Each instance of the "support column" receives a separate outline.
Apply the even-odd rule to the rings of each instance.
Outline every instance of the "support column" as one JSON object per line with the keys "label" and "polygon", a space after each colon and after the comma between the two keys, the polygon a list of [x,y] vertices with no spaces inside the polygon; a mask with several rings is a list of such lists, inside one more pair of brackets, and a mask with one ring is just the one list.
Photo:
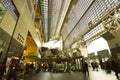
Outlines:
{"label": "support column", "polygon": [[[111,53],[112,57],[113,56],[117,55],[120,56],[120,36],[119,38],[120,34],[120,29],[116,31],[114,35],[111,33],[105,35],[107,36],[102,36],[107,40]],[[110,37],[110,35],[112,36],[114,37]]]}
{"label": "support column", "polygon": [[107,32],[102,35],[107,41],[110,48],[110,49],[112,56],[119,55],[120,55],[120,36],[119,38],[120,32],[120,18],[119,17],[120,13],[120,9],[119,11],[120,7],[115,7],[117,8],[113,10],[102,19],[102,23],[105,28],[105,29]]}
{"label": "support column", "polygon": [[85,57],[87,57],[88,51],[86,47],[82,48],[78,48],[81,50],[81,55]]}

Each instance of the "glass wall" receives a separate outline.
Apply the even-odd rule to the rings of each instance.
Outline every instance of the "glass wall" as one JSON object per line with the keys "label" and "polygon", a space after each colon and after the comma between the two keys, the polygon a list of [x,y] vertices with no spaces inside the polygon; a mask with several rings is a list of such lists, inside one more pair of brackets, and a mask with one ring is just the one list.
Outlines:
{"label": "glass wall", "polygon": [[6,10],[2,3],[0,1],[0,22],[1,22]]}

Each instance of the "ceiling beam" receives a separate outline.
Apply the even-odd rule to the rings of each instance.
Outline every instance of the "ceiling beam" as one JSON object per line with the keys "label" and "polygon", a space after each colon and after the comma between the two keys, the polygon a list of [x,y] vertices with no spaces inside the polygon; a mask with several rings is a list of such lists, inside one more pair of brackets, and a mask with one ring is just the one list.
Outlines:
{"label": "ceiling beam", "polygon": [[[96,0],[93,0],[93,1],[90,5],[82,16],[73,28],[67,36],[64,41],[68,40],[67,39],[73,31],[75,28],[79,23],[86,13],[93,4],[95,1]],[[69,44],[71,45],[77,40],[73,41],[72,43]]]}
{"label": "ceiling beam", "polygon": [[56,38],[59,37],[60,31],[62,27],[63,22],[65,18],[67,12],[70,4],[71,2],[71,0],[65,0],[64,6],[62,10],[61,15],[60,14],[59,20],[56,31],[56,35],[55,36]]}

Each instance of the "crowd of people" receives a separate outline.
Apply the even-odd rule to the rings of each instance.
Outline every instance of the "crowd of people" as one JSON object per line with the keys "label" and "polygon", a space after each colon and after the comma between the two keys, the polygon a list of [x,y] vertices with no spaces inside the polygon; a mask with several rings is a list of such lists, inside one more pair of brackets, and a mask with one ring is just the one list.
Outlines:
{"label": "crowd of people", "polygon": [[[6,79],[9,80],[19,80],[17,79],[22,78],[32,75],[34,75],[40,72],[40,71],[45,72],[69,72],[70,70],[70,63],[66,61],[67,62],[40,62],[42,63],[35,62],[31,62],[25,63],[18,61],[20,60],[14,60],[14,58],[11,62],[10,67],[9,65],[9,69],[6,67],[5,66],[3,70],[6,70],[1,73],[6,75]],[[1,76],[1,80],[2,78],[4,76]]]}
{"label": "crowd of people", "polygon": [[[72,66],[76,64],[74,64],[72,63],[67,61],[53,62],[43,62],[39,63],[37,62],[33,62],[25,63],[17,61],[13,61],[9,67],[9,68],[8,72],[6,67],[6,71],[3,73],[8,73],[6,74],[7,76],[7,80],[12,80],[10,79],[17,80],[18,80],[19,77],[23,77],[23,78],[32,74],[33,75],[39,73],[40,71],[45,72],[70,72],[72,70]],[[92,67],[93,71],[99,71],[99,67],[102,67],[100,68],[106,71],[106,73],[111,73],[111,71],[114,71],[117,78],[119,79],[118,73],[119,74],[120,72],[120,59],[117,57],[112,57],[108,59],[108,60],[104,62],[98,61],[100,62],[94,61],[92,61],[89,65],[84,59],[80,61],[81,68],[83,73],[84,74],[89,76],[89,67]]]}
{"label": "crowd of people", "polygon": [[114,72],[117,79],[119,80],[120,78],[119,74],[120,72],[120,57],[116,55],[115,56],[111,56],[110,58],[103,62],[98,60],[99,61],[93,60],[93,61],[89,63],[90,62],[85,62],[83,59],[82,64],[82,69],[83,73],[87,74],[87,72],[89,76],[89,69],[88,71],[89,67],[92,67],[93,71],[99,71],[99,69],[101,69],[107,73],[107,74],[111,74],[109,73]]}
{"label": "crowd of people", "polygon": [[108,60],[103,63],[101,63],[101,68],[105,70],[107,74],[108,73],[111,73],[111,71],[114,71],[115,73],[116,78],[117,77],[118,80],[119,78],[118,74],[120,73],[120,58],[118,56],[114,56],[108,59]]}
{"label": "crowd of people", "polygon": [[[6,66],[6,69],[4,73],[2,73],[6,75],[6,79],[9,80],[18,80],[20,78],[24,78],[31,75],[34,75],[40,72],[52,72],[54,73],[61,72],[65,73],[63,72],[67,73],[65,72],[70,72],[72,69],[72,65],[74,65],[70,62],[68,61],[64,61],[54,62],[56,61],[50,62],[39,62],[41,63],[35,62],[27,62],[29,63],[20,62],[19,60],[15,60],[13,59],[9,67],[9,70]],[[83,73],[87,73],[85,72],[88,71],[88,66],[86,62],[82,61],[81,65],[83,69],[83,71],[82,69]]]}
{"label": "crowd of people", "polygon": [[110,74],[112,71],[115,72],[115,75],[117,79],[120,79],[118,74],[120,73],[120,58],[117,56],[113,56],[111,57],[105,61],[104,62],[100,61],[96,62],[98,61],[93,61],[91,62],[91,66],[94,72],[95,71],[99,71],[100,68],[106,72],[108,74]]}

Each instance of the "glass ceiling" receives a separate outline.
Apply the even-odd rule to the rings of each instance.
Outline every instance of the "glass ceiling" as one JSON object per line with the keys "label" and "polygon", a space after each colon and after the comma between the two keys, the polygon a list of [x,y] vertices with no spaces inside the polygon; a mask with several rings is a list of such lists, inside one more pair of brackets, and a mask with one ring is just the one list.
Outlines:
{"label": "glass ceiling", "polygon": [[[80,38],[84,36],[84,39],[87,40],[96,35],[104,30],[103,25],[99,24],[101,23],[101,19],[112,10],[117,7],[120,3],[120,1],[118,0],[71,0],[71,2],[68,9],[67,9],[67,13],[66,15],[63,24],[62,22],[62,27],[60,31],[59,33],[63,40],[64,44],[64,48],[70,47],[73,43],[74,43]],[[45,2],[49,0],[43,0],[43,6],[44,4],[43,13],[44,13],[43,15],[44,19],[43,24],[44,31],[45,29],[44,35],[48,37],[49,41],[51,38],[55,39],[56,32],[57,32],[60,30],[58,30],[60,26],[58,26],[58,24],[60,21],[61,17],[63,17],[65,16],[62,16],[62,13],[66,11],[63,11],[64,7],[65,7],[65,3],[64,2],[68,1],[66,0],[50,0],[50,2],[49,7],[52,7],[50,8],[48,8],[48,4],[49,3]],[[93,30],[91,31],[90,32],[91,28],[89,25],[89,23],[91,23]],[[47,15],[49,14],[48,11],[51,11],[51,15]],[[50,21],[45,21],[45,20],[49,20]]]}

